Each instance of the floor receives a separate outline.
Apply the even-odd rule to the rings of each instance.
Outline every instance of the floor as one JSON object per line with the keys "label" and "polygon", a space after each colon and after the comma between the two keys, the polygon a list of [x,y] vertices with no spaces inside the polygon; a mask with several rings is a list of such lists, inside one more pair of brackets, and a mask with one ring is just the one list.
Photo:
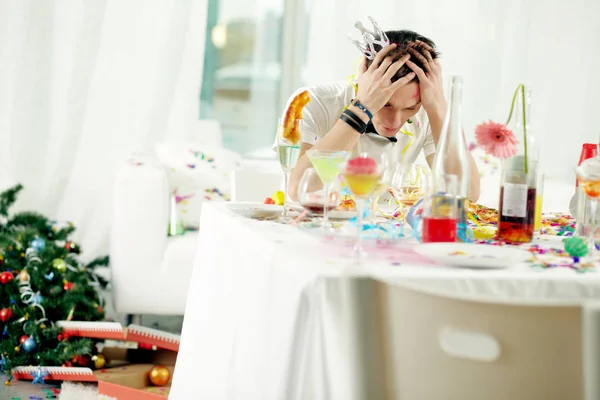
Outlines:
{"label": "floor", "polygon": [[[59,397],[49,397],[53,394],[52,389],[60,389],[60,383],[49,385],[33,384],[28,381],[17,381],[13,380],[8,386],[4,384],[8,378],[0,373],[0,400],[37,400],[50,399]],[[143,315],[141,318],[141,325],[177,334],[181,332],[183,320],[183,316],[163,316]],[[106,301],[107,319],[126,324],[126,316],[117,314],[112,306],[110,299],[112,298],[109,290],[104,295]]]}

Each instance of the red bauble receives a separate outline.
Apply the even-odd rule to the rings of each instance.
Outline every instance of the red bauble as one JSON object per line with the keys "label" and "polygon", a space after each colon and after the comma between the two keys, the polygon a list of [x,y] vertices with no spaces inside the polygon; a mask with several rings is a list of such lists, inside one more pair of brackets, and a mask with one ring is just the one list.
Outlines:
{"label": "red bauble", "polygon": [[63,334],[58,334],[57,336],[57,340],[59,341],[63,341],[64,337]]}
{"label": "red bauble", "polygon": [[91,360],[91,358],[87,355],[76,355],[71,361],[74,365],[78,365],[82,367],[86,367],[90,364]]}
{"label": "red bauble", "polygon": [[0,321],[5,322],[9,321],[14,315],[13,311],[11,309],[7,308],[4,308],[0,310]]}
{"label": "red bauble", "polygon": [[5,284],[6,284],[14,279],[14,275],[11,273],[13,272],[5,271],[0,274],[0,283]]}
{"label": "red bauble", "polygon": [[19,339],[19,343],[21,344],[29,338],[30,337],[26,335],[22,335]]}
{"label": "red bauble", "polygon": [[73,365],[70,361],[66,361],[61,365],[64,367],[72,367]]}
{"label": "red bauble", "polygon": [[66,282],[65,284],[64,282],[63,289],[66,291],[68,291],[72,289],[74,285],[72,282]]}
{"label": "red bauble", "polygon": [[70,241],[68,241],[65,246],[65,250],[66,249],[71,253],[79,254],[80,253],[80,249],[78,245],[77,244]]}

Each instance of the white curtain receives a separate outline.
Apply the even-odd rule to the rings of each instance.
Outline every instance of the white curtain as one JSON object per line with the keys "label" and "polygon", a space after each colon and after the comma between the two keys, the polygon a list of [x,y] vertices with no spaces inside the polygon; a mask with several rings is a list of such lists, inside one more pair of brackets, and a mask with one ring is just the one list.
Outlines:
{"label": "white curtain", "polygon": [[197,120],[206,24],[206,0],[45,0],[1,0],[0,5],[0,190],[19,182],[26,186],[15,209],[36,210],[56,219],[73,221],[78,227],[77,237],[88,257],[107,251],[113,180],[119,164],[135,151],[152,152],[154,143],[163,140],[185,140],[191,137],[193,122]]}
{"label": "white curtain", "polygon": [[344,79],[353,72],[353,64],[360,55],[347,39],[347,32],[359,37],[352,24],[359,19],[368,27],[367,15],[373,16],[384,30],[412,29],[434,40],[442,54],[442,63],[445,75],[458,74],[464,76],[465,86],[464,94],[465,122],[467,131],[471,135],[476,124],[488,118],[504,122],[508,113],[512,94],[517,85],[522,82],[530,85],[533,91],[532,97],[534,133],[542,145],[542,164],[547,176],[557,179],[572,181],[582,142],[598,142],[600,131],[597,120],[600,103],[600,29],[600,2],[593,0],[574,0],[566,2],[559,0],[452,0],[391,1],[387,0],[342,0],[316,1],[312,0],[310,12],[311,19],[306,76],[310,84],[324,81]]}

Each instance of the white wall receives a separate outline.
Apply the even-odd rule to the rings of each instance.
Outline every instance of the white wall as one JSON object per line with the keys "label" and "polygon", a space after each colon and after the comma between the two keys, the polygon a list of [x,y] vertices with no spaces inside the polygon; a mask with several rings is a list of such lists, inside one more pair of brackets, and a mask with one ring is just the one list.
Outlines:
{"label": "white wall", "polygon": [[442,54],[444,74],[462,74],[465,80],[464,103],[466,128],[470,135],[477,123],[490,118],[501,121],[506,120],[512,94],[517,84],[523,82],[530,85],[533,91],[533,122],[536,136],[543,142],[542,165],[550,177],[572,181],[582,142],[597,142],[600,131],[596,115],[600,106],[600,3],[596,0],[573,0],[568,2],[557,0],[534,1],[530,0],[421,0],[412,2],[384,0],[328,0],[312,2],[308,60],[305,73],[309,84],[330,80],[344,79],[351,74],[359,53],[346,38],[348,33],[359,36],[352,23],[359,19],[368,27],[367,15],[373,16],[384,30],[412,29],[434,40]]}

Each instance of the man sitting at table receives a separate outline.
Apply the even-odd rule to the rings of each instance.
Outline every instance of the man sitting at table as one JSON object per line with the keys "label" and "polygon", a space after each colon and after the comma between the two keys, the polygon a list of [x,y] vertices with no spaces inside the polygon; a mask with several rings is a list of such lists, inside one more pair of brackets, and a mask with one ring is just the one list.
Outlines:
{"label": "man sitting at table", "polygon": [[[287,103],[303,90],[308,90],[311,99],[302,112],[300,156],[290,176],[289,193],[293,199],[297,199],[297,188],[304,171],[312,165],[306,153],[308,149],[351,151],[387,151],[392,160],[411,165],[422,150],[429,166],[432,165],[436,145],[439,141],[447,105],[443,93],[442,72],[433,41],[410,30],[385,31],[391,45],[379,49],[373,60],[363,57],[360,65],[357,85],[350,82],[341,82],[322,84],[298,90]],[[469,199],[476,202],[480,193],[480,176],[473,158],[469,152],[470,176]],[[347,108],[366,124],[366,132],[360,132],[356,126],[342,120],[339,115]]]}

